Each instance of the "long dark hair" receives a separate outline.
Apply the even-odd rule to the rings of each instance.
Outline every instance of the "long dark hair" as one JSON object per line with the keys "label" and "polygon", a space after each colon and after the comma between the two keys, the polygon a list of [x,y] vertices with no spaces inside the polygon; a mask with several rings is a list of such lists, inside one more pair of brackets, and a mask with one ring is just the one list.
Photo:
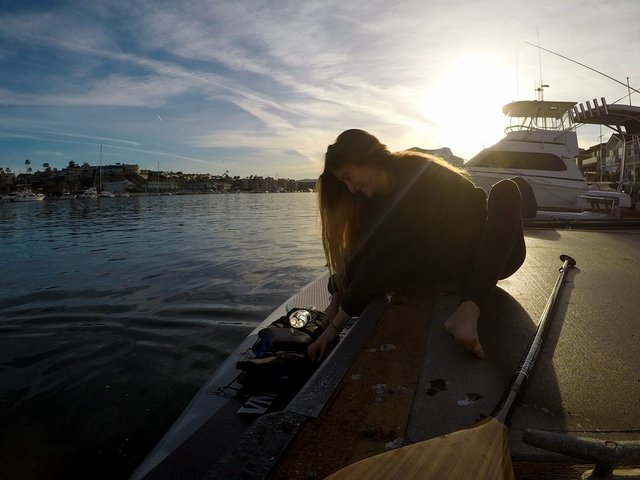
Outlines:
{"label": "long dark hair", "polygon": [[346,286],[345,272],[347,260],[353,253],[357,245],[359,234],[358,224],[355,220],[357,214],[356,209],[355,198],[341,181],[336,178],[333,172],[338,168],[347,164],[367,165],[384,170],[388,169],[394,158],[393,154],[374,136],[363,130],[351,129],[345,131],[339,135],[334,144],[329,145],[325,157],[324,171],[320,176],[317,186],[318,190],[319,208],[322,226],[322,240],[328,266],[331,273],[335,273],[338,286],[341,290]]}
{"label": "long dark hair", "polygon": [[322,241],[330,273],[334,274],[340,291],[346,290],[346,266],[349,259],[356,251],[361,242],[356,198],[334,174],[337,169],[347,164],[366,165],[387,172],[392,176],[397,161],[409,158],[417,162],[433,162],[460,173],[460,171],[437,157],[410,151],[393,153],[373,135],[361,129],[349,129],[340,134],[334,143],[327,148],[324,169],[317,182],[319,208],[322,227]]}

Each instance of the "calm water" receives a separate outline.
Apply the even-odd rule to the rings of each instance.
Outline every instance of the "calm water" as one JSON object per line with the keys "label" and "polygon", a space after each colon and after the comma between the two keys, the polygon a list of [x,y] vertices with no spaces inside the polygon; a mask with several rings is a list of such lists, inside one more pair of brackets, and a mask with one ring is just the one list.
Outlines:
{"label": "calm water", "polygon": [[127,478],[177,416],[213,370],[260,321],[298,289],[321,273],[324,265],[314,194],[246,194],[115,198],[50,201],[0,205],[0,478],[105,479]]}

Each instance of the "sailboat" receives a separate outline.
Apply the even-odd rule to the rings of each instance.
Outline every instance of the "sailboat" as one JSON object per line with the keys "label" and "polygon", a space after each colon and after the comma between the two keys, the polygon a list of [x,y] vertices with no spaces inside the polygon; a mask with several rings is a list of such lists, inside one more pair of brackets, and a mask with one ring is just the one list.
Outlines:
{"label": "sailboat", "polygon": [[104,189],[102,179],[102,143],[100,146],[100,156],[98,170],[98,182],[93,186],[88,188],[82,193],[77,196],[79,198],[96,198],[111,197],[115,197],[114,193]]}
{"label": "sailboat", "polygon": [[114,193],[104,189],[103,187],[102,176],[102,143],[100,146],[100,151],[99,174],[99,178],[98,197],[115,197]]}

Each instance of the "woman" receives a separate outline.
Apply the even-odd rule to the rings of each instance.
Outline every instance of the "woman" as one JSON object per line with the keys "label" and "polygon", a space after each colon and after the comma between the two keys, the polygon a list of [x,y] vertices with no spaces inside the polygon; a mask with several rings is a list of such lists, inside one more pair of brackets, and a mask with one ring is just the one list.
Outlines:
{"label": "woman", "polygon": [[458,280],[464,284],[461,303],[445,323],[445,328],[461,345],[479,358],[485,357],[478,338],[477,322],[486,299],[499,280],[512,274],[522,265],[526,253],[522,228],[520,190],[515,182],[506,179],[493,186],[488,199],[484,191],[476,186],[460,171],[433,157],[411,152],[392,153],[372,135],[362,130],[352,129],[342,133],[326,152],[324,170],[318,182],[323,244],[331,275],[328,289],[332,293],[324,333],[307,349],[311,359],[318,360],[325,358],[337,341],[340,332],[351,317],[358,316],[372,299],[408,282],[423,281]]}

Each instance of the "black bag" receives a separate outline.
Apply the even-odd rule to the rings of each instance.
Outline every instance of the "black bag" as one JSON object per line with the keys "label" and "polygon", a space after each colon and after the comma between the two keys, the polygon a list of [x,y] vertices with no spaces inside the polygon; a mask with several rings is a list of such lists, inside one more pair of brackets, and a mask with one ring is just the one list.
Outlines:
{"label": "black bag", "polygon": [[[258,340],[245,355],[243,359],[238,361],[236,367],[243,372],[238,378],[238,382],[244,386],[253,390],[279,391],[285,388],[300,386],[317,369],[318,363],[311,361],[306,352],[308,346],[320,336],[324,330],[321,323],[325,317],[325,313],[311,308],[295,308],[258,332]],[[306,321],[306,325],[297,327],[292,327]]]}

